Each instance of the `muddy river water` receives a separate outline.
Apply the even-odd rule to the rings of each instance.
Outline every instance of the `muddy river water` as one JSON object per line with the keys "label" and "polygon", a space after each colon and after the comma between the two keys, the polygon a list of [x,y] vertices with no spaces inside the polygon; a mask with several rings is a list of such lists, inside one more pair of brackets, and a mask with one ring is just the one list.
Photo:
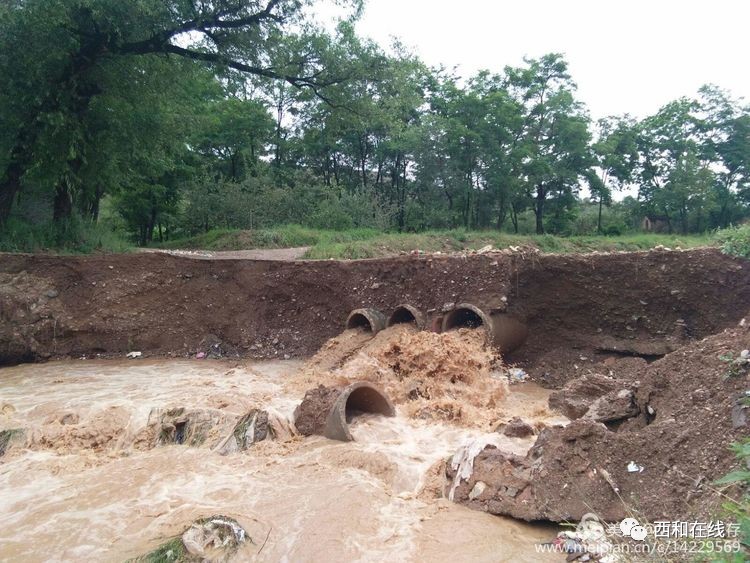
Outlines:
{"label": "muddy river water", "polygon": [[[544,561],[534,546],[555,536],[556,528],[492,516],[456,505],[436,493],[442,486],[437,464],[474,440],[486,441],[521,454],[529,448],[533,439],[510,439],[498,433],[405,417],[401,411],[394,419],[366,416],[353,422],[354,443],[338,443],[319,437],[266,440],[232,455],[220,455],[214,446],[221,435],[210,436],[203,446],[157,445],[145,430],[156,408],[210,409],[232,421],[257,406],[287,421],[304,394],[285,384],[301,370],[301,362],[246,362],[140,359],[124,361],[69,361],[0,369],[0,430],[24,428],[26,441],[0,457],[0,561],[122,561],[145,553],[178,534],[198,518],[219,514],[235,518],[251,537],[234,557],[238,561],[454,561]],[[518,414],[532,422],[552,419],[546,408],[547,391],[528,383],[513,385],[503,403],[496,407],[508,418]]]}

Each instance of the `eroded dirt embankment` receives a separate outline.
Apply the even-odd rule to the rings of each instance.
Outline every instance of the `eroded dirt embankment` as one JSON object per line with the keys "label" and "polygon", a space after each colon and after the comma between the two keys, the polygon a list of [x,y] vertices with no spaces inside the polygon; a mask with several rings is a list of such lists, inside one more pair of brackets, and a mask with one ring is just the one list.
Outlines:
{"label": "eroded dirt embankment", "polygon": [[573,369],[585,371],[587,363],[614,355],[638,356],[653,360],[695,338],[705,337],[737,323],[743,312],[739,304],[750,302],[750,266],[711,249],[563,256],[503,252],[473,257],[414,257],[347,262],[200,261],[171,256],[138,254],[86,257],[0,255],[0,365],[63,356],[120,355],[137,349],[145,354],[186,356],[205,348],[205,342],[221,342],[222,351],[258,358],[309,356],[329,338],[339,333],[348,311],[365,306],[388,312],[406,301],[426,311],[439,310],[447,303],[471,302],[486,308],[504,309],[526,320],[531,333],[526,344],[508,359],[526,365],[534,378],[552,387],[565,383]]}
{"label": "eroded dirt embankment", "polygon": [[[750,347],[750,323],[745,323],[688,345],[626,377],[609,378],[600,374],[573,380],[561,391],[552,394],[550,404],[577,419],[567,426],[543,430],[530,452],[523,458],[495,448],[486,448],[474,461],[474,474],[456,490],[455,500],[481,510],[531,520],[579,520],[590,511],[609,521],[617,521],[633,513],[651,520],[711,516],[721,512],[720,505],[738,491],[717,486],[714,481],[730,472],[738,463],[729,445],[746,437],[749,426],[746,406],[748,366],[739,354]],[[470,499],[470,493],[479,482],[483,493]]]}

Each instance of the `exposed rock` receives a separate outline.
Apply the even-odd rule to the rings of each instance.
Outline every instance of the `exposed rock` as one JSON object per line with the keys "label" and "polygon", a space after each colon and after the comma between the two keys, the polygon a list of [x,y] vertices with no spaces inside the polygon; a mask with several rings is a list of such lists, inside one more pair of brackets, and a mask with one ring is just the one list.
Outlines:
{"label": "exposed rock", "polygon": [[560,412],[572,420],[582,417],[596,400],[611,392],[618,390],[621,385],[613,378],[597,374],[587,374],[568,383],[563,389],[553,392],[549,398],[549,407]]}
{"label": "exposed rock", "polygon": [[735,404],[732,409],[731,413],[732,425],[734,429],[737,429],[746,427],[748,423],[747,414],[748,406],[742,400],[738,400]]}
{"label": "exposed rock", "polygon": [[502,424],[497,428],[497,431],[501,431],[506,437],[521,438],[525,438],[534,435],[534,428],[522,419],[518,417],[513,417],[508,423]]}
{"label": "exposed rock", "polygon": [[[536,520],[540,514],[533,493],[531,464],[528,459],[501,451],[494,446],[489,445],[473,459],[473,472],[466,483],[461,483],[455,488],[453,501],[494,514],[503,514],[526,520]],[[457,477],[456,470],[449,464],[446,468],[446,475],[452,481]],[[483,486],[476,487],[481,482]]]}
{"label": "exposed rock", "polygon": [[326,387],[320,384],[319,386],[306,392],[302,402],[294,411],[294,420],[296,428],[302,436],[323,435],[329,413],[339,395],[343,392],[341,387]]}
{"label": "exposed rock", "polygon": [[[606,441],[609,436],[616,436],[602,424],[587,420],[572,422],[567,428],[546,429],[541,434],[532,450],[524,457],[504,452],[490,445],[474,458],[472,475],[455,489],[454,501],[492,514],[507,515],[528,521],[539,520],[561,521],[581,519],[586,513],[595,512],[607,520],[619,520],[625,516],[624,507],[609,483],[613,479],[608,472],[598,471],[586,452],[591,443]],[[448,466],[446,473],[449,479],[455,479],[455,470]],[[477,494],[477,485],[481,481],[484,485],[481,493]]]}
{"label": "exposed rock", "polygon": [[479,497],[486,490],[487,484],[479,480],[474,486],[469,494],[469,500],[473,500]]}
{"label": "exposed rock", "polygon": [[631,418],[639,414],[640,410],[635,400],[635,395],[633,391],[628,389],[622,389],[620,390],[611,392],[598,399],[593,402],[586,413],[583,418],[601,422],[612,422]]}

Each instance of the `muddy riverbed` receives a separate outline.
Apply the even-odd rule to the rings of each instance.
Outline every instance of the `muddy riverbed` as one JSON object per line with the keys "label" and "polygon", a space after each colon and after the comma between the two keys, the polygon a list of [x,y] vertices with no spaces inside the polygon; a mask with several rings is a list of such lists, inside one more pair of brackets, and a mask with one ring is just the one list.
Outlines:
{"label": "muddy riverbed", "polygon": [[[0,561],[40,561],[123,560],[143,554],[182,532],[197,518],[220,514],[235,518],[250,535],[234,560],[281,561],[540,561],[534,545],[554,537],[556,527],[535,525],[473,511],[440,497],[444,485],[439,465],[462,446],[480,440],[523,455],[535,438],[509,438],[487,429],[408,417],[400,406],[396,418],[362,417],[351,426],[356,441],[344,444],[317,437],[288,436],[255,444],[243,452],[222,456],[215,447],[232,423],[251,408],[264,408],[280,420],[290,420],[304,393],[294,380],[306,377],[299,361],[259,362],[135,360],[127,361],[69,361],[0,369],[0,429],[24,429],[24,438],[0,459]],[[215,435],[210,433],[201,445],[158,445],[158,438],[148,431],[154,413],[174,409],[206,409],[217,423]],[[493,409],[507,419],[519,413],[531,422],[554,423],[556,417],[547,410],[547,391],[530,383],[514,384]]]}

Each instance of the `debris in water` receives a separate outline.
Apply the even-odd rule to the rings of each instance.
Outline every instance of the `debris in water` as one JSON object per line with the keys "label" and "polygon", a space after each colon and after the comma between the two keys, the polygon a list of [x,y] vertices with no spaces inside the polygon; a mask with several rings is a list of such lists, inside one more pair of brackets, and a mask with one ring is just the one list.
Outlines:
{"label": "debris in water", "polygon": [[233,453],[244,450],[255,443],[265,440],[269,436],[268,413],[262,410],[254,409],[241,418],[234,428],[231,434],[220,448],[220,453],[224,454]]}
{"label": "debris in water", "polygon": [[564,553],[568,553],[567,561],[598,561],[603,562],[615,561],[609,556],[602,556],[614,549],[612,543],[608,540],[605,528],[596,515],[586,513],[574,531],[568,530],[560,532],[551,543]]}
{"label": "debris in water", "polygon": [[204,352],[198,352],[196,355],[196,359],[200,359],[199,360],[207,358],[206,357],[206,353]]}
{"label": "debris in water", "polygon": [[138,351],[132,351],[127,354],[126,357],[130,359],[133,359],[142,357],[142,352]]}
{"label": "debris in water", "polygon": [[269,439],[287,440],[292,438],[296,433],[292,423],[277,412],[272,410],[265,410],[253,409],[237,422],[232,431],[222,442],[217,449],[221,456],[245,450],[254,444]]}
{"label": "debris in water", "polygon": [[226,426],[235,420],[223,412],[217,409],[192,409],[188,410],[182,407],[167,409],[153,409],[149,416],[148,427],[158,432],[156,439],[156,445],[178,444],[196,447],[208,442],[215,444],[225,431]]}
{"label": "debris in water", "polygon": [[491,440],[486,437],[480,437],[461,447],[453,456],[451,460],[451,468],[456,472],[449,493],[449,500],[453,501],[454,497],[455,491],[462,481],[467,481],[473,473],[473,465],[475,457],[484,450],[487,445],[491,444]]}
{"label": "debris in water", "polygon": [[11,429],[7,430],[0,431],[0,457],[2,457],[8,450],[12,442],[13,442],[24,436],[24,430],[20,429]]}
{"label": "debris in water", "polygon": [[224,560],[246,541],[247,535],[245,531],[235,520],[222,516],[218,516],[195,522],[182,536],[182,543],[189,554],[203,558],[209,561],[215,561]]}
{"label": "debris in water", "polygon": [[523,382],[528,379],[528,374],[523,369],[517,368],[509,368],[508,371],[509,380],[511,384]]}

